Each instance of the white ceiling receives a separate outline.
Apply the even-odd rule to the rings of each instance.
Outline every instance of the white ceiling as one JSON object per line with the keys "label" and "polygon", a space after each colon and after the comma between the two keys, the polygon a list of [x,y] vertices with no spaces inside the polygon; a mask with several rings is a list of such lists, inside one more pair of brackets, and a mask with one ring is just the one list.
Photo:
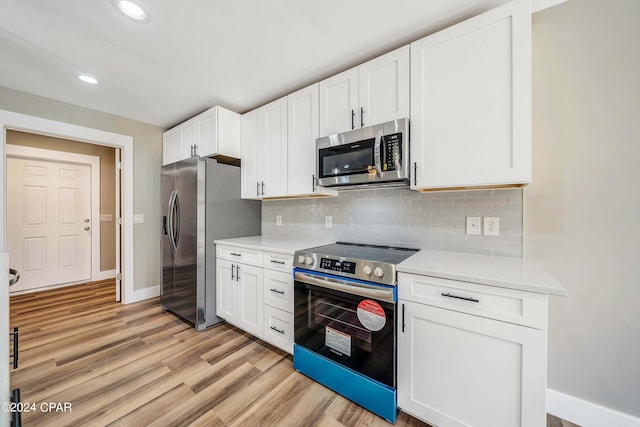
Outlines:
{"label": "white ceiling", "polygon": [[[152,16],[149,24],[139,24],[129,21],[115,11],[110,0],[0,0],[0,85],[46,97],[168,128],[214,105],[220,105],[241,113],[414,40],[506,2],[502,0],[192,0],[185,1],[139,0]],[[79,81],[74,75],[81,72],[92,74],[102,81],[101,85],[93,87]]]}

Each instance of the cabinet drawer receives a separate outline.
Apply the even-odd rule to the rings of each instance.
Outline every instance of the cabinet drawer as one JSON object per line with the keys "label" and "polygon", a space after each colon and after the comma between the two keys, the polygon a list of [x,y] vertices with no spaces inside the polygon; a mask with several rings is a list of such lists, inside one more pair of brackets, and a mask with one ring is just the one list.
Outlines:
{"label": "cabinet drawer", "polygon": [[398,273],[398,298],[489,318],[546,330],[547,308],[547,295],[510,289],[413,274]]}
{"label": "cabinet drawer", "polygon": [[292,273],[293,255],[290,255],[272,252],[268,252],[264,251],[264,268]]}
{"label": "cabinet drawer", "polygon": [[264,326],[263,339],[271,344],[276,346],[293,355],[293,314],[267,305],[264,305]]}
{"label": "cabinet drawer", "polygon": [[291,272],[287,273],[265,269],[263,283],[264,287],[263,292],[265,305],[266,303],[271,306],[290,313],[293,313],[293,276]]}
{"label": "cabinet drawer", "polygon": [[217,257],[223,259],[256,266],[261,267],[263,266],[263,252],[261,251],[222,245],[217,245],[216,249]]}

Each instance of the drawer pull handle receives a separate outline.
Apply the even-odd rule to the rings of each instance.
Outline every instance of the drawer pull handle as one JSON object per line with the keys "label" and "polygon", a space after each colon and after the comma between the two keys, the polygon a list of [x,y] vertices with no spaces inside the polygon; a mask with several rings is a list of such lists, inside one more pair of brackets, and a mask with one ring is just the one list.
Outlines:
{"label": "drawer pull handle", "polygon": [[269,262],[283,265],[286,263],[283,261],[272,260]]}
{"label": "drawer pull handle", "polygon": [[230,255],[237,256],[242,256],[242,254],[238,253],[230,252]]}
{"label": "drawer pull handle", "polygon": [[478,299],[470,297],[466,297],[454,295],[449,293],[441,293],[442,296],[452,298],[468,301],[478,303],[479,301]]}
{"label": "drawer pull handle", "polygon": [[281,330],[275,327],[276,326],[271,326],[270,329],[275,331],[283,335],[285,335],[285,331],[283,330]]}
{"label": "drawer pull handle", "polygon": [[285,294],[285,291],[282,291],[277,289],[271,288],[270,291],[276,293],[283,295]]}

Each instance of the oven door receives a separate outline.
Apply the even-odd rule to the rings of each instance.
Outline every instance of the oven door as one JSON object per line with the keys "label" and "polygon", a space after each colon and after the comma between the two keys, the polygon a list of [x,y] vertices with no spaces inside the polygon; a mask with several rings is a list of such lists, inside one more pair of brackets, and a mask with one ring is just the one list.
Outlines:
{"label": "oven door", "polygon": [[347,280],[333,276],[320,275],[296,269],[294,285],[294,313],[295,343],[322,356],[390,387],[396,388],[396,335],[395,331],[396,315],[396,293],[394,287]]}

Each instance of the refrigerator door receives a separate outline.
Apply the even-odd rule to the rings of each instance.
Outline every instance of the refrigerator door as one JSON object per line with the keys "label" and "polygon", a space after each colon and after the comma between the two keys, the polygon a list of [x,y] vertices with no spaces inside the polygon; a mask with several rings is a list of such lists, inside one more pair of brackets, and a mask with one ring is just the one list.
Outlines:
{"label": "refrigerator door", "polygon": [[172,221],[176,228],[174,243],[176,248],[174,267],[175,280],[174,285],[173,306],[172,311],[192,323],[196,324],[197,270],[197,248],[196,243],[197,239],[198,203],[198,157],[176,163],[174,187],[176,193]]}
{"label": "refrigerator door", "polygon": [[161,198],[162,204],[161,208],[162,222],[161,248],[162,258],[161,286],[160,293],[160,302],[164,309],[173,310],[174,286],[174,253],[172,241],[172,228],[169,222],[173,211],[172,202],[174,190],[175,164],[162,166],[161,184],[162,188]]}

